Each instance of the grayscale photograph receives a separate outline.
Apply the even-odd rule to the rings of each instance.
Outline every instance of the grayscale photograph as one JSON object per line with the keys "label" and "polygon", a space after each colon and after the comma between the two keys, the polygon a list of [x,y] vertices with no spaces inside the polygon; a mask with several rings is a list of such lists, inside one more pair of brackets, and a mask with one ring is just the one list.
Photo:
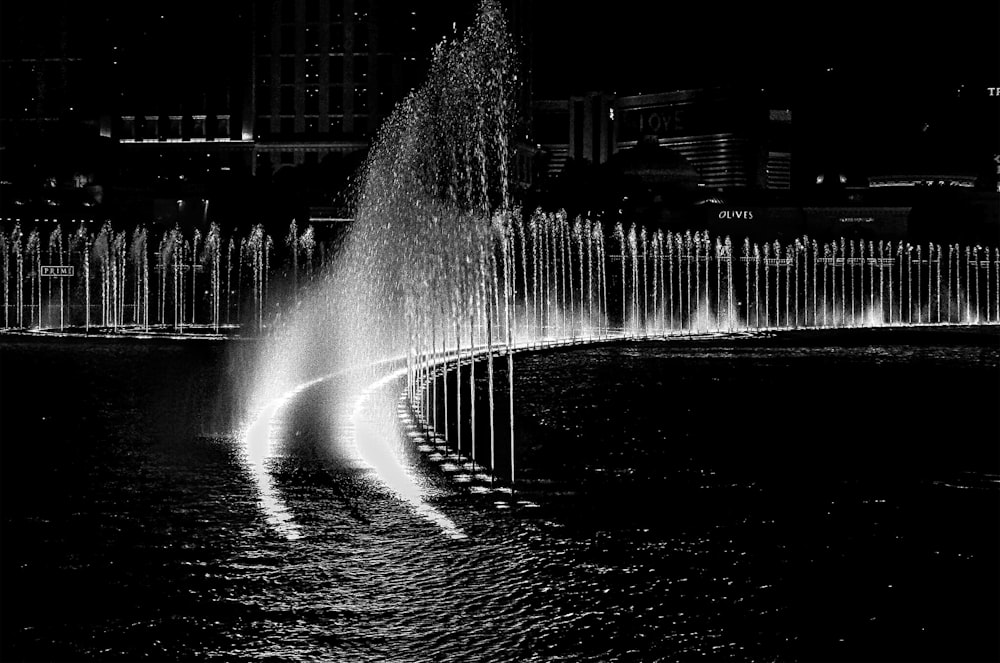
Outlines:
{"label": "grayscale photograph", "polygon": [[899,1],[586,3],[563,0],[219,0],[161,2],[3,0],[0,24],[0,661],[320,661],[326,663],[997,662],[1000,650],[1000,3],[960,0],[941,6]]}

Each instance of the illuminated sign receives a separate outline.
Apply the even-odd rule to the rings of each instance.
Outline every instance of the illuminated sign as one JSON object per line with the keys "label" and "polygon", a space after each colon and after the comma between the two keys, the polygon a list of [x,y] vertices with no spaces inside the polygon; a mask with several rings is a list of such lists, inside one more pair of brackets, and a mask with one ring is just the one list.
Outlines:
{"label": "illuminated sign", "polygon": [[839,220],[842,223],[872,223],[876,220],[872,217],[840,217]]}
{"label": "illuminated sign", "polygon": [[56,277],[70,277],[74,275],[74,266],[41,266],[41,276]]}
{"label": "illuminated sign", "polygon": [[658,137],[667,137],[679,135],[684,132],[683,112],[671,107],[654,107],[639,109],[628,109],[621,114],[623,122],[620,128],[620,140],[635,140],[645,135],[654,135]]}
{"label": "illuminated sign", "polygon": [[754,216],[753,211],[749,210],[720,210],[717,217],[721,220],[753,220]]}

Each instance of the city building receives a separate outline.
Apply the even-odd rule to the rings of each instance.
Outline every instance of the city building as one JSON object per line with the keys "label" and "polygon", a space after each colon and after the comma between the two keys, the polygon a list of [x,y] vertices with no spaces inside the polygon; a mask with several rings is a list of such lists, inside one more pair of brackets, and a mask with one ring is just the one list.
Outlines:
{"label": "city building", "polygon": [[[222,0],[207,3],[183,0],[167,5],[140,3],[96,7],[58,0],[3,5],[3,87],[0,141],[4,150],[4,217],[74,217],[86,211],[64,204],[70,196],[56,196],[53,190],[94,184],[108,196],[92,195],[88,201],[97,215],[113,213],[133,219],[202,222],[229,207],[231,218],[254,213],[307,214],[303,206],[262,209],[253,200],[275,181],[276,193],[325,208],[321,218],[344,217],[343,200],[336,198],[361,162],[382,121],[406,95],[423,81],[435,44],[471,24],[477,3],[446,0],[432,6],[413,0]],[[104,173],[83,164],[53,183],[31,181],[24,175],[66,169],[68,130],[80,145],[76,152],[84,162],[99,154]],[[525,2],[510,2],[511,26],[527,35]],[[284,167],[302,167],[295,183],[274,179]],[[531,176],[521,159],[516,172]]]}
{"label": "city building", "polygon": [[423,79],[434,43],[467,20],[456,8],[436,7],[431,11],[424,3],[408,0],[390,2],[374,0],[339,0],[334,2],[315,0],[257,0],[254,5],[254,119],[254,172],[270,173],[285,165],[317,164],[325,158],[340,159],[366,149],[385,117]]}
{"label": "city building", "polygon": [[805,130],[795,123],[795,106],[762,89],[727,87],[617,96],[596,92],[560,100],[538,100],[533,103],[533,125],[538,151],[539,199],[548,205],[659,224],[673,229],[704,228],[737,235],[886,237],[995,242],[999,234],[997,166],[988,159],[988,128],[979,128],[991,99],[981,98],[965,104],[935,130],[894,138],[890,146],[864,146],[887,157],[870,161],[864,171],[843,166],[842,149],[826,150],[832,139],[815,140],[838,129],[808,117]]}

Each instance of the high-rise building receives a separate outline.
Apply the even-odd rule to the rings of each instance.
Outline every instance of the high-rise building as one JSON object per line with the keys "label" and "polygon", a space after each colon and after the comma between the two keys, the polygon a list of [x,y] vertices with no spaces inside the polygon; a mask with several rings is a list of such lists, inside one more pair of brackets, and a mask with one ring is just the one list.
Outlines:
{"label": "high-rise building", "polygon": [[621,97],[616,100],[614,110],[617,149],[627,149],[646,137],[655,138],[659,144],[683,155],[700,175],[704,186],[712,189],[751,188],[788,188],[791,156],[786,136],[776,136],[774,129],[786,129],[792,119],[788,110],[771,113],[762,91],[721,88],[696,90],[683,90],[658,94]]}
{"label": "high-rise building", "polygon": [[341,156],[366,148],[384,119],[407,93],[423,79],[433,44],[449,31],[455,30],[468,19],[451,3],[429,5],[413,0],[258,0],[255,4],[254,75],[255,171],[274,171],[282,165],[317,163],[328,155]]}
{"label": "high-rise building", "polygon": [[[3,3],[2,78],[0,137],[5,149],[18,142],[26,148],[17,152],[32,163],[22,164],[6,152],[7,169],[37,172],[35,149],[45,140],[54,145],[55,162],[66,158],[57,133],[67,127],[103,147],[117,201],[136,201],[128,213],[137,218],[177,218],[181,209],[203,208],[198,218],[207,219],[208,198],[215,190],[235,191],[219,179],[255,174],[267,179],[285,166],[331,165],[319,178],[328,191],[357,166],[385,118],[408,93],[423,82],[436,43],[462,33],[473,21],[479,4],[473,0],[443,0],[430,4],[414,0],[218,0],[209,3],[181,0],[166,5],[150,3],[84,5],[63,0]],[[530,55],[529,4],[522,0],[502,0],[522,59]],[[522,67],[520,140],[527,136],[530,83],[530,57]],[[531,178],[523,150],[517,150],[514,168],[515,179]]]}
{"label": "high-rise building", "polygon": [[69,117],[83,118],[95,132],[100,111],[99,95],[95,94],[95,82],[99,88],[102,75],[92,54],[91,35],[101,24],[78,3],[63,0],[55,3],[8,3],[0,6],[0,26],[2,30],[0,41],[0,135],[5,146],[17,139],[34,139],[52,129]]}

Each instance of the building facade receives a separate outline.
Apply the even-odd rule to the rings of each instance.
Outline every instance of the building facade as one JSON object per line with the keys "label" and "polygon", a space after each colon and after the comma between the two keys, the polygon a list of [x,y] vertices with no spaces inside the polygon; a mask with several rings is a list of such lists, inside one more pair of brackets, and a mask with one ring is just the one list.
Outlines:
{"label": "building facade", "polygon": [[713,190],[756,188],[783,190],[790,188],[792,155],[791,109],[771,108],[763,91],[711,88],[619,97],[598,93],[572,97],[567,101],[536,101],[534,113],[540,145],[550,153],[549,168],[554,175],[558,173],[568,158],[602,165],[615,154],[651,140],[682,155],[700,175],[702,185]]}
{"label": "building facade", "polygon": [[459,11],[431,8],[414,0],[258,0],[254,5],[254,132],[254,172],[272,172],[284,165],[315,164],[327,157],[338,158],[366,148],[384,119],[401,99],[422,80],[434,42],[459,25]]}

